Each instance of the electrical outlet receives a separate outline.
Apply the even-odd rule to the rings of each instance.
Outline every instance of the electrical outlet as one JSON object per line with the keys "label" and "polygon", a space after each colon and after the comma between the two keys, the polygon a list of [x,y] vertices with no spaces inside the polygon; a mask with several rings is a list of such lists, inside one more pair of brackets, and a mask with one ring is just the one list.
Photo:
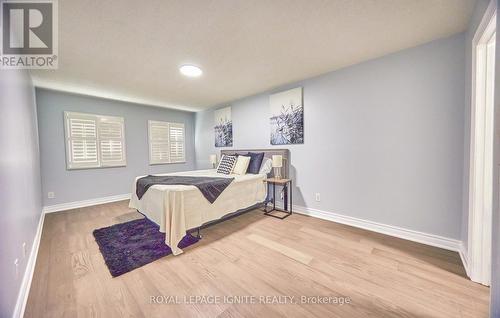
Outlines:
{"label": "electrical outlet", "polygon": [[17,281],[19,274],[19,260],[17,259],[16,258],[14,262],[15,268],[15,277]]}
{"label": "electrical outlet", "polygon": [[318,203],[319,201],[320,203],[321,199],[320,193],[315,193],[315,199]]}
{"label": "electrical outlet", "polygon": [[48,192],[48,198],[51,199],[55,198],[55,193],[53,192]]}
{"label": "electrical outlet", "polygon": [[26,242],[23,242],[22,247],[23,258],[26,258],[27,254],[27,246]]}

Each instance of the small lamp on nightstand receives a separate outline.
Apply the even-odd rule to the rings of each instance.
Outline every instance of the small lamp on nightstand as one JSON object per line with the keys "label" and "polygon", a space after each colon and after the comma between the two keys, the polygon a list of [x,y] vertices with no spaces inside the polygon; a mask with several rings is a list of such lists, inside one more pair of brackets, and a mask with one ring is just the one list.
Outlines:
{"label": "small lamp on nightstand", "polygon": [[211,163],[213,168],[215,169],[216,168],[217,160],[217,155],[215,154],[211,154],[209,157],[210,163]]}
{"label": "small lamp on nightstand", "polygon": [[273,155],[272,158],[272,166],[274,169],[274,177],[277,179],[281,179],[281,169],[283,165],[283,159],[282,155]]}

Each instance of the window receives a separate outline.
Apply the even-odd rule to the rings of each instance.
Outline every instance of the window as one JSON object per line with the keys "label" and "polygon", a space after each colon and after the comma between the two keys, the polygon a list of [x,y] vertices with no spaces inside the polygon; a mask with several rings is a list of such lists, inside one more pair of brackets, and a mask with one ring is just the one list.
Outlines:
{"label": "window", "polygon": [[104,167],[125,166],[126,164],[124,126],[124,119],[121,117],[116,117],[70,112],[64,112],[66,140],[67,169],[79,169]]}
{"label": "window", "polygon": [[185,162],[185,149],[184,124],[180,123],[173,123],[158,121],[150,121],[148,122],[149,130],[149,142],[150,164],[161,164]]}

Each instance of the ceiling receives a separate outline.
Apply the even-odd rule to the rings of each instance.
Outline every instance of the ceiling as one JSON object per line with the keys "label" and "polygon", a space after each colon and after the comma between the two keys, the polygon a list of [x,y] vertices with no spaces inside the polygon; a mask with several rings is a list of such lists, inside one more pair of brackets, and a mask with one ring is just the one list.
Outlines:
{"label": "ceiling", "polygon": [[[340,68],[457,33],[465,30],[476,1],[468,0],[254,0],[151,0],[147,1],[127,0],[59,0],[59,69],[32,71],[35,86],[160,106],[196,111]],[[198,78],[187,78],[179,73],[178,67],[187,62],[202,67],[204,74]]]}

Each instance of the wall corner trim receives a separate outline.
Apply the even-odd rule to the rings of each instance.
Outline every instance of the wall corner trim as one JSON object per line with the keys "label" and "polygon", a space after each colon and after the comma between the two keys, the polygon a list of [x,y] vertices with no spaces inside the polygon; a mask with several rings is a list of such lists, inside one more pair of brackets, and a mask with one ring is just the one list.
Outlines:
{"label": "wall corner trim", "polygon": [[21,284],[17,299],[16,304],[13,315],[13,318],[20,318],[24,316],[24,314],[29,294],[32,280],[35,268],[42,234],[45,215],[42,210],[39,221],[37,229],[31,249],[29,257]]}
{"label": "wall corner trim", "polygon": [[460,247],[459,254],[466,272],[467,276],[467,277],[471,278],[470,277],[469,260],[468,251],[463,242],[461,242]]}
{"label": "wall corner trim", "polygon": [[44,214],[74,209],[91,206],[119,201],[126,200],[131,198],[131,193],[117,195],[111,196],[98,198],[79,201],[70,202],[48,206],[43,206],[43,212]]}

